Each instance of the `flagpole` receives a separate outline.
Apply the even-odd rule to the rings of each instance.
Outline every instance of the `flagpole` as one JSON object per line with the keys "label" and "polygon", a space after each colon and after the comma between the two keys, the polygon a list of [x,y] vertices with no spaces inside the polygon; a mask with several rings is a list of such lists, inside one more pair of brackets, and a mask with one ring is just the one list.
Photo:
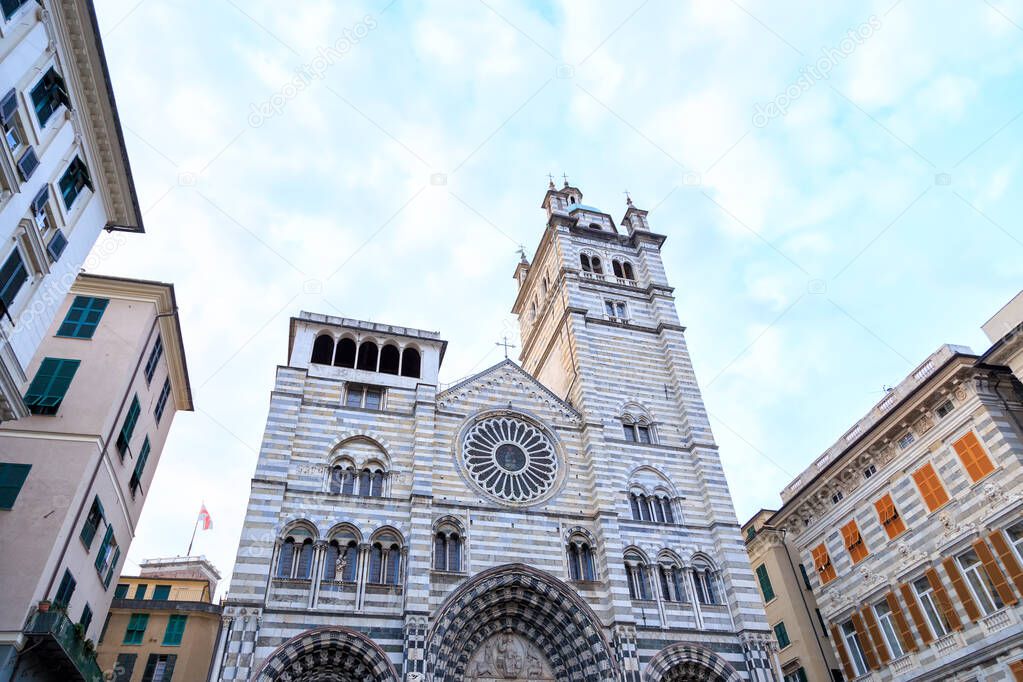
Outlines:
{"label": "flagpole", "polygon": [[197,516],[193,527],[193,531],[186,556],[191,556],[191,553],[193,544],[199,521],[199,517]]}

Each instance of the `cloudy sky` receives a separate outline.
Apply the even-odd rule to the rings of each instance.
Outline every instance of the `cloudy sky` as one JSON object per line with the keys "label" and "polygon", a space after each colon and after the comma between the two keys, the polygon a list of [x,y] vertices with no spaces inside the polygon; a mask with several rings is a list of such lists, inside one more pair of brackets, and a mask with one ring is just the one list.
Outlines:
{"label": "cloudy sky", "polygon": [[287,319],[302,309],[437,330],[450,342],[441,381],[450,382],[500,360],[495,341],[517,328],[510,314],[517,246],[533,250],[543,230],[546,175],[566,173],[590,203],[621,217],[626,189],[667,239],[663,254],[741,520],[778,502],[778,491],[942,342],[987,348],[979,326],[1020,289],[1023,271],[1020,178],[1023,149],[1023,2],[1015,1],[791,3],[744,0],[525,3],[502,0],[299,2],[240,0],[97,0],[98,12],[148,234],[123,240],[98,271],[176,283],[197,411],[177,417],[130,554],[128,572],[143,558],[185,553],[197,509],[205,499],[215,524],[195,544],[229,577],[277,365],[286,362]]}

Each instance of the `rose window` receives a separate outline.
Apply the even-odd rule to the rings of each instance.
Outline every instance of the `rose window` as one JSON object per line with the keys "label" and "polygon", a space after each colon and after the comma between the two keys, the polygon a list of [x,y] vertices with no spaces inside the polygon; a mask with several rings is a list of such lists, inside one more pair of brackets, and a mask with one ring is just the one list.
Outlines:
{"label": "rose window", "polygon": [[559,461],[551,441],[540,429],[525,421],[514,417],[501,416],[484,419],[473,425],[464,435],[462,450],[463,465],[471,480],[484,491],[500,499],[517,503],[532,501],[542,497],[554,487],[559,474]]}

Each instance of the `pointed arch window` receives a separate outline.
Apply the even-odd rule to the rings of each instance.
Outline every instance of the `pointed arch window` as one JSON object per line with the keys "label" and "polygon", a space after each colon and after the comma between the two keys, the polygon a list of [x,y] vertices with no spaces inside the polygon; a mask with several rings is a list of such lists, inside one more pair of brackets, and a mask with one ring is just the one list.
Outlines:
{"label": "pointed arch window", "polygon": [[570,579],[577,581],[592,581],[596,579],[594,558],[592,546],[584,535],[578,533],[571,536],[567,546],[567,555]]}
{"label": "pointed arch window", "polygon": [[439,571],[462,572],[462,539],[456,528],[448,522],[438,527],[434,538],[434,569]]}
{"label": "pointed arch window", "polygon": [[276,576],[280,578],[290,578],[293,564],[295,543],[294,537],[287,537],[282,544],[278,558],[278,562]]}
{"label": "pointed arch window", "polygon": [[330,365],[334,352],[334,338],[328,334],[321,334],[314,341],[311,359],[311,363]]}
{"label": "pointed arch window", "polygon": [[717,587],[717,577],[715,572],[708,562],[702,559],[698,559],[694,561],[693,570],[693,577],[697,598],[701,604],[711,605],[720,604]]}
{"label": "pointed arch window", "polygon": [[358,544],[356,534],[351,530],[343,528],[334,534],[326,548],[322,571],[324,580],[354,582],[356,575],[358,559]]}
{"label": "pointed arch window", "polygon": [[390,533],[384,533],[373,543],[370,553],[370,563],[367,581],[372,584],[387,585],[400,585],[401,573],[402,550],[400,542],[397,537]]}
{"label": "pointed arch window", "polygon": [[334,353],[334,360],[333,365],[346,368],[354,368],[356,363],[356,357],[357,347],[354,340],[346,337],[341,339],[337,344]]}
{"label": "pointed arch window", "polygon": [[345,474],[345,470],[341,465],[336,465],[331,468],[329,482],[329,492],[336,494],[341,493],[343,487]]}
{"label": "pointed arch window", "polygon": [[372,472],[370,479],[370,487],[369,496],[374,497],[383,497],[384,475],[383,471],[377,470]]}
{"label": "pointed arch window", "polygon": [[625,566],[629,589],[630,597],[635,600],[649,600],[651,597],[647,564],[645,560],[638,552],[630,551],[625,554]]}
{"label": "pointed arch window", "polygon": [[686,594],[683,570],[680,564],[673,560],[658,564],[658,573],[662,597],[665,601],[681,603],[686,601]]}
{"label": "pointed arch window", "polygon": [[302,528],[296,528],[285,537],[280,547],[275,575],[279,578],[308,580],[310,576],[312,563],[314,542],[310,532]]}
{"label": "pointed arch window", "polygon": [[637,420],[630,417],[623,417],[622,422],[623,432],[623,436],[626,441],[643,444],[656,444],[657,440],[655,430],[652,424],[645,418],[641,418]]}

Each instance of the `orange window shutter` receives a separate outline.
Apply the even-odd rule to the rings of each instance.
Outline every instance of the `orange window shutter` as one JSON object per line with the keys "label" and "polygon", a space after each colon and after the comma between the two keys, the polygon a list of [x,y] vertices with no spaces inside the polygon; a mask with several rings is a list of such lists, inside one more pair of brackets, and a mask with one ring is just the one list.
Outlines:
{"label": "orange window shutter", "polygon": [[1016,595],[998,564],[986,541],[981,538],[972,543],[974,548],[998,595],[1006,605],[1014,605],[1017,601]]}
{"label": "orange window shutter", "polygon": [[971,479],[976,482],[994,470],[994,465],[976,435],[971,431],[954,443],[953,447]]}
{"label": "orange window shutter", "polygon": [[869,634],[867,631],[862,618],[859,613],[853,611],[851,617],[858,639],[863,650],[868,667],[874,670],[879,669],[879,664],[872,645]]}
{"label": "orange window shutter", "polygon": [[929,511],[934,511],[944,505],[949,500],[948,495],[933,466],[931,463],[927,463],[913,474],[914,480]]}
{"label": "orange window shutter", "polygon": [[881,665],[886,665],[890,662],[891,657],[886,644],[882,636],[878,622],[871,606],[869,605],[862,610],[863,618],[875,649]]}
{"label": "orange window shutter", "polygon": [[839,628],[835,625],[831,625],[832,642],[838,654],[845,674],[845,678],[851,680],[855,678],[855,672],[852,667],[848,652],[847,652],[844,640],[841,635]]}
{"label": "orange window shutter", "polygon": [[910,614],[922,641],[926,645],[933,641],[935,638],[924,616],[911,585],[909,584],[901,584],[900,590],[910,612]]}
{"label": "orange window shutter", "polygon": [[951,581],[953,587],[969,618],[973,621],[979,620],[981,613],[959,568],[954,557],[947,557],[942,560],[942,564]]}
{"label": "orange window shutter", "polygon": [[1023,660],[1018,660],[1012,663],[1011,663],[1009,667],[1011,672],[1013,675],[1016,682],[1023,682]]}
{"label": "orange window shutter", "polygon": [[1017,558],[1013,551],[1009,546],[1001,530],[997,530],[989,535],[989,539],[1006,569],[1009,576],[1022,595],[1023,593],[1023,571]]}
{"label": "orange window shutter", "polygon": [[936,570],[932,568],[928,568],[925,572],[926,576],[944,616],[951,630],[961,630],[963,625]]}
{"label": "orange window shutter", "polygon": [[899,637],[904,649],[908,652],[916,651],[918,647],[907,620],[896,595],[894,592],[890,592],[885,595],[886,602],[893,615]]}

